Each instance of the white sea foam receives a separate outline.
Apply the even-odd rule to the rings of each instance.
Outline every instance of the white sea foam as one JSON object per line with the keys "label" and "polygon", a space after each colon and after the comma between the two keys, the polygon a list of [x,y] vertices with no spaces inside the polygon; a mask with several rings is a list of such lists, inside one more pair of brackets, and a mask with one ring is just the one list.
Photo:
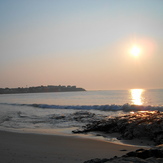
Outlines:
{"label": "white sea foam", "polygon": [[135,111],[155,111],[153,110],[163,111],[163,106],[153,106],[133,105],[129,104],[119,105],[111,104],[113,105],[56,105],[40,104],[26,104],[10,103],[0,103],[0,104],[13,106],[17,106],[21,107],[25,106],[37,108],[44,109],[56,109],[77,110],[92,110],[109,111],[122,111],[126,112]]}

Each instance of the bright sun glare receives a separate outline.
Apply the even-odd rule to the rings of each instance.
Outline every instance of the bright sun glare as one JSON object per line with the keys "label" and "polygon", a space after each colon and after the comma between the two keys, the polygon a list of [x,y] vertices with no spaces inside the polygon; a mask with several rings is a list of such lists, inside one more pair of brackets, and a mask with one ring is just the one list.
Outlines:
{"label": "bright sun glare", "polygon": [[143,89],[131,89],[130,91],[131,93],[132,103],[136,105],[142,105],[143,103],[143,95],[142,95],[144,91]]}
{"label": "bright sun glare", "polygon": [[133,46],[130,51],[131,54],[136,57],[139,56],[140,52],[141,54],[141,49],[137,46]]}

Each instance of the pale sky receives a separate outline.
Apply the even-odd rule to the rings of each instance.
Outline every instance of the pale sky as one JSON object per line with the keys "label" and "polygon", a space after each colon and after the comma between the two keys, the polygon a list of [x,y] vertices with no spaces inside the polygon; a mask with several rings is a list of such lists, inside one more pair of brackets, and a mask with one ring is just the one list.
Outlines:
{"label": "pale sky", "polygon": [[[131,88],[163,88],[163,0],[0,0],[0,88],[26,87],[44,85],[75,85],[90,90],[130,89]],[[134,56],[130,53],[130,49],[136,45],[140,50],[139,56]]]}

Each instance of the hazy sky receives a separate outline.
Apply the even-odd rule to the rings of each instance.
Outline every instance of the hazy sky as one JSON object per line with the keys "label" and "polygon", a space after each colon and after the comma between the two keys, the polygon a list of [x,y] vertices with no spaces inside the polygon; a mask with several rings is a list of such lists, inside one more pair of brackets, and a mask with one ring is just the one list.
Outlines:
{"label": "hazy sky", "polygon": [[[44,85],[75,85],[89,90],[114,89],[147,88],[163,88],[163,0],[0,0],[0,87],[20,87]],[[133,45],[137,45],[140,49],[141,53],[136,57],[130,54],[129,52]]]}

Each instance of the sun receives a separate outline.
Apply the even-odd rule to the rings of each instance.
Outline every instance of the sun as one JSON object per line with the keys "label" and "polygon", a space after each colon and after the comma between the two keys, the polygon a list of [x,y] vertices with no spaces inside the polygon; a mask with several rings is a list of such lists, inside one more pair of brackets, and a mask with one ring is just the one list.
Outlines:
{"label": "sun", "polygon": [[141,54],[141,49],[137,46],[135,45],[131,48],[130,52],[132,55],[136,57],[139,56],[140,52]]}

